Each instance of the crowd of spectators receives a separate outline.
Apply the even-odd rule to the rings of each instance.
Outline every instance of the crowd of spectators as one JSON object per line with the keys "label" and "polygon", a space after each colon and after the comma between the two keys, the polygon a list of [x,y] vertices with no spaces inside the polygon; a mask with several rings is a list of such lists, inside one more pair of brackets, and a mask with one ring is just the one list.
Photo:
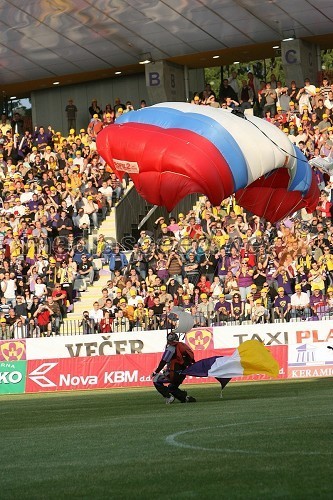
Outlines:
{"label": "crowd of spectators", "polygon": [[[333,180],[329,172],[314,166],[321,194],[317,209],[313,214],[300,213],[275,225],[246,212],[230,197],[214,208],[205,197],[190,212],[156,220],[153,231],[141,230],[139,238],[129,255],[120,245],[110,245],[107,238],[97,232],[100,221],[120,198],[124,187],[96,152],[96,135],[123,113],[134,111],[130,100],[124,106],[118,98],[113,106],[109,105],[104,109],[94,99],[89,109],[90,118],[86,129],[70,129],[65,136],[49,127],[40,127],[31,132],[19,128],[17,115],[10,123],[4,115],[0,127],[0,186],[2,194],[0,216],[0,326],[3,337],[7,331],[12,337],[50,335],[58,332],[61,321],[73,308],[75,299],[75,280],[82,279],[91,284],[94,279],[93,258],[100,258],[110,271],[110,279],[91,309],[87,308],[78,327],[82,333],[168,329],[178,321],[172,307],[179,306],[193,315],[195,326],[204,326],[279,321],[323,319],[333,313],[333,242],[331,190]],[[218,99],[208,84],[202,93],[194,94],[193,104],[233,109],[237,107],[243,110],[250,108],[283,130],[308,158],[331,156],[333,133],[333,87],[326,79],[318,89],[306,80],[302,89],[293,82],[288,89],[275,80],[261,85],[251,73],[240,89],[235,75],[224,82]],[[88,252],[87,239],[91,231],[96,231],[97,244],[93,252]],[[68,126],[75,125],[75,112],[68,116]]]}
{"label": "crowd of spectators", "polygon": [[217,207],[212,207],[207,198],[187,215],[179,214],[177,218],[159,218],[155,223],[155,232],[141,230],[139,240],[128,257],[118,246],[112,253],[104,256],[109,263],[111,278],[91,311],[87,310],[82,323],[85,332],[104,332],[138,330],[150,330],[170,328],[176,323],[176,317],[172,310],[174,306],[179,306],[193,315],[195,327],[204,326],[281,321],[289,321],[293,318],[300,320],[317,320],[333,314],[333,230],[330,217],[323,217],[319,207],[327,200],[327,195],[323,192],[317,212],[308,221],[287,219],[279,224],[273,225],[245,212],[230,198]]}
{"label": "crowd of spectators", "polygon": [[[89,119],[87,114],[87,129],[70,129],[66,134],[53,130],[52,125],[36,127],[33,131],[24,129],[24,123],[20,114],[15,112],[11,120],[2,114],[0,126],[0,315],[1,338],[57,334],[66,315],[73,311],[75,300],[79,297],[74,282],[81,279],[91,285],[96,275],[92,261],[97,255],[88,251],[89,234],[96,234],[101,222],[122,197],[126,183],[120,183],[115,175],[99,156],[96,150],[96,136],[90,126],[94,118]],[[69,125],[75,124],[75,115]],[[70,105],[75,107],[71,99]]]}
{"label": "crowd of spectators", "polygon": [[[231,110],[236,108],[245,112],[249,111],[274,124],[288,135],[289,139],[300,148],[308,159],[321,155],[325,157],[332,157],[333,135],[333,84],[324,76],[318,87],[307,79],[301,83],[292,81],[289,87],[284,85],[272,74],[269,82],[260,81],[250,71],[240,86],[237,73],[233,72],[229,78],[223,80],[219,98],[208,83],[202,92],[195,93],[192,100],[192,104],[203,105]],[[323,180],[319,179],[320,186],[324,187]],[[318,178],[322,173],[318,171]]]}
{"label": "crowd of spectators", "polygon": [[[195,326],[200,326],[279,321],[323,319],[333,313],[332,201],[331,197],[332,179],[330,172],[314,166],[321,194],[315,214],[302,213],[275,225],[243,211],[232,198],[225,200],[217,207],[212,207],[207,200],[187,214],[156,221],[155,232],[142,231],[128,261],[119,249],[114,250],[119,267],[115,269],[114,254],[110,262],[111,279],[104,293],[109,298],[108,306],[103,305],[104,295],[95,308],[108,311],[108,331],[135,329],[151,329],[171,327],[174,317],[171,311],[174,305],[182,307],[194,316]],[[235,72],[223,82],[218,97],[208,83],[203,91],[194,94],[192,104],[218,108],[248,110],[278,126],[303,152],[309,160],[315,157],[330,158],[333,144],[333,87],[325,77],[318,88],[307,79],[301,86],[292,81],[290,87],[283,86],[272,74],[270,82],[260,82],[251,72],[241,86]],[[93,320],[90,329],[106,329],[102,319],[95,321],[94,311],[86,311],[86,316]]]}

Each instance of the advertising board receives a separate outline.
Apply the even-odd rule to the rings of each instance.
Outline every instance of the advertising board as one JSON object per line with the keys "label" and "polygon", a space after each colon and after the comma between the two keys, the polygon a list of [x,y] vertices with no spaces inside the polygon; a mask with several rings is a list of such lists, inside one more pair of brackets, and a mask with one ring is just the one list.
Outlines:
{"label": "advertising board", "polygon": [[[36,360],[28,361],[26,392],[40,392],[114,388],[119,387],[143,387],[152,385],[150,374],[154,371],[160,360],[161,353],[144,354],[79,357]],[[280,367],[280,373],[279,378],[286,378],[288,369],[287,358],[288,346],[275,346],[271,348],[272,353],[279,363]],[[234,349],[199,351],[196,354],[196,360],[215,355],[230,355]],[[185,384],[197,384],[214,382],[215,378],[204,378],[186,377]],[[241,377],[234,380],[264,380],[269,378],[263,375],[254,375],[246,377]]]}

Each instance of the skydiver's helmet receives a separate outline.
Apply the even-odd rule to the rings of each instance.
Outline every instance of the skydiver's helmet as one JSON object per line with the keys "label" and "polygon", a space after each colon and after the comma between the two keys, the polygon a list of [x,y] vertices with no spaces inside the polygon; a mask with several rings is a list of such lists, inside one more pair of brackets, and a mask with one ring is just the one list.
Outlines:
{"label": "skydiver's helmet", "polygon": [[179,340],[179,338],[177,334],[172,332],[167,335],[167,343],[170,344],[174,342],[178,342]]}

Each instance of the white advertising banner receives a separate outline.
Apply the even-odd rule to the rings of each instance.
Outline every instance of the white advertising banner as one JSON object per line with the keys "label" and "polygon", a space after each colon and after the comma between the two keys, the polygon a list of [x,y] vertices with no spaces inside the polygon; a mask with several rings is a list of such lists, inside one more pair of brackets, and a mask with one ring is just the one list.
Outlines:
{"label": "white advertising banner", "polygon": [[215,327],[213,330],[214,348],[216,349],[233,347],[236,348],[242,343],[247,340],[255,339],[264,342],[266,346],[275,345],[297,345],[305,343],[310,343],[319,344],[325,342],[333,341],[333,321],[328,321],[306,322],[298,322],[248,325]]}
{"label": "white advertising banner", "polygon": [[62,336],[39,338],[30,338],[26,339],[26,360],[42,359],[65,358],[83,357],[124,354],[152,353],[163,352],[166,344],[166,331],[159,331],[101,334]]}
{"label": "white advertising banner", "polygon": [[299,378],[322,377],[333,377],[333,350],[327,347],[332,347],[331,344],[325,342],[319,343],[313,343],[305,343],[298,345],[296,344],[288,346],[288,378]]}
{"label": "white advertising banner", "polygon": [[[327,341],[333,343],[333,321],[319,321],[317,322],[298,322],[232,326],[225,326],[210,328],[195,328],[186,334],[185,342],[195,351],[200,350],[235,348],[247,340],[256,339],[268,346],[313,344],[319,346]],[[160,353],[164,351],[166,340],[166,331],[151,331],[147,332],[137,332],[83,335],[49,337],[36,339],[26,339],[26,360],[41,359],[68,358],[124,354],[149,353]]]}

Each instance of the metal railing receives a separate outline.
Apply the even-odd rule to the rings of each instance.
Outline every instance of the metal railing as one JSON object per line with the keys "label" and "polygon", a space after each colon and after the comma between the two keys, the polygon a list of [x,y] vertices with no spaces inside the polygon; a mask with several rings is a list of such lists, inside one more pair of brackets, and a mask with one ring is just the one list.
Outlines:
{"label": "metal railing", "polygon": [[[130,321],[126,318],[118,319],[114,319],[109,326],[103,328],[98,324],[91,323],[87,324],[80,320],[73,320],[67,319],[61,323],[59,328],[55,329],[51,323],[49,329],[45,328],[45,332],[39,330],[38,326],[30,327],[28,322],[24,325],[17,325],[11,326],[4,323],[0,323],[0,339],[4,340],[17,339],[31,337],[36,337],[60,335],[67,336],[97,333],[111,333],[137,331],[149,331],[163,329],[172,329],[172,324],[168,322],[168,318],[164,315],[160,316],[156,315],[151,317],[145,317],[140,321]],[[333,308],[330,310],[326,308],[316,313],[308,312],[294,314],[292,313],[284,318],[272,308],[266,317],[264,316],[255,321],[249,316],[241,316],[236,318],[231,316],[227,316],[217,313],[198,313],[194,315],[194,327],[232,326],[257,324],[284,323],[296,321],[324,321],[333,319]]]}
{"label": "metal railing", "polygon": [[[115,209],[116,225],[116,235],[117,241],[127,249],[131,249],[140,237],[139,233],[138,226],[143,218],[147,215],[152,206],[138,194],[134,186],[132,186],[121,200],[120,200]],[[193,207],[201,195],[195,193],[187,196],[177,204],[172,213],[176,218],[180,212],[188,213]],[[168,213],[165,208],[159,206],[145,223],[143,227],[154,234],[155,230],[154,225],[154,221],[163,216],[168,220]]]}

